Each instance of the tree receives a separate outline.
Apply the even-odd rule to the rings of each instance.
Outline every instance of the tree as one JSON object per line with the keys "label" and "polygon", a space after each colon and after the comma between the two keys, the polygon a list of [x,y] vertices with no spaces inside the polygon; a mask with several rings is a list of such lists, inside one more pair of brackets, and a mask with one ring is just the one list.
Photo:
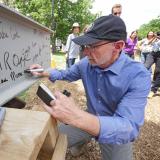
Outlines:
{"label": "tree", "polygon": [[140,26],[138,33],[138,34],[140,38],[141,39],[145,37],[146,37],[147,33],[150,31],[151,31],[155,32],[160,31],[160,17],[158,17],[152,20],[148,23],[146,24],[142,24],[144,25]]}
{"label": "tree", "polygon": [[23,14],[27,16],[44,25],[50,28],[51,14],[51,2],[48,0],[14,0],[14,6]]}
{"label": "tree", "polygon": [[13,7],[14,0],[1,0],[0,2],[1,2],[8,6]]}
{"label": "tree", "polygon": [[17,8],[23,14],[30,17],[36,21],[54,30],[54,37],[63,40],[61,41],[65,41],[70,31],[71,27],[74,22],[78,22],[81,26],[82,29],[85,24],[89,24],[99,15],[97,14],[92,14],[90,11],[91,7],[92,9],[92,4],[94,0],[78,0],[77,3],[71,3],[70,1],[66,0],[54,0],[54,19],[52,16],[52,0],[14,0],[14,7]]}

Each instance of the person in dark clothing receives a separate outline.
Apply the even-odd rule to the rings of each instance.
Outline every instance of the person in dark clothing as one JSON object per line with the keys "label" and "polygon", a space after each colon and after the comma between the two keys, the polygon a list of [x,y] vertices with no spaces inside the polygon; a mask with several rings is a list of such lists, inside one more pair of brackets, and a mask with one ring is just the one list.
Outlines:
{"label": "person in dark clothing", "polygon": [[160,32],[157,32],[156,39],[156,40],[153,45],[153,52],[152,52],[147,56],[146,61],[144,64],[147,69],[149,69],[155,62],[155,69],[154,74],[153,81],[150,94],[149,94],[148,98],[150,98],[154,96],[157,92],[159,87],[160,87]]}

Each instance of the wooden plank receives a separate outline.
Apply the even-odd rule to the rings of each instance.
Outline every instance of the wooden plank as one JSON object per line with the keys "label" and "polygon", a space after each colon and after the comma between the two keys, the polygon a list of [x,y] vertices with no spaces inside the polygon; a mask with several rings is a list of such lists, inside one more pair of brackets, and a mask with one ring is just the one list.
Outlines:
{"label": "wooden plank", "polygon": [[[57,121],[55,119],[51,118],[51,120],[49,124],[49,137],[50,137],[49,141],[50,141],[53,148],[54,148],[57,140],[58,134],[58,128],[54,126],[57,126]],[[51,138],[54,137],[56,138]]]}
{"label": "wooden plank", "polygon": [[54,146],[53,148],[52,144],[50,140],[51,138],[49,134],[49,133],[48,133],[45,141],[38,155],[37,160],[51,160],[54,150]]}
{"label": "wooden plank", "polygon": [[41,149],[39,154],[38,155],[37,160],[51,160],[54,150],[58,135],[58,131],[57,127],[54,126],[57,126],[57,123],[55,119],[51,118],[50,118],[51,120],[49,126],[49,130],[44,143]]}
{"label": "wooden plank", "polygon": [[63,134],[59,134],[59,135],[55,148],[52,159],[50,160],[65,160],[66,153],[67,149],[67,136]]}
{"label": "wooden plank", "polygon": [[[49,114],[45,112],[34,111],[28,110],[23,110],[7,108],[6,111],[6,115],[3,124],[1,128],[0,137],[0,159],[5,160],[35,160],[44,141],[48,132],[49,132],[50,123],[51,119]],[[57,139],[55,137],[51,137],[53,138]]]}

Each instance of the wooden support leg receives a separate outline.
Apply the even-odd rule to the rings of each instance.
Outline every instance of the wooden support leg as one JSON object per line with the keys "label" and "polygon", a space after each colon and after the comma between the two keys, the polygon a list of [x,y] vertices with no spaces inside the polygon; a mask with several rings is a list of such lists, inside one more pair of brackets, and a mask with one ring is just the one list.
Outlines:
{"label": "wooden support leg", "polygon": [[65,158],[67,147],[67,136],[63,134],[59,134],[58,138],[54,151],[53,156],[51,160],[65,160]]}
{"label": "wooden support leg", "polygon": [[48,133],[41,149],[38,155],[37,160],[51,160],[55,147],[58,136],[58,131],[57,127],[53,127],[57,125],[57,124],[56,120],[55,120],[51,118],[48,130]]}

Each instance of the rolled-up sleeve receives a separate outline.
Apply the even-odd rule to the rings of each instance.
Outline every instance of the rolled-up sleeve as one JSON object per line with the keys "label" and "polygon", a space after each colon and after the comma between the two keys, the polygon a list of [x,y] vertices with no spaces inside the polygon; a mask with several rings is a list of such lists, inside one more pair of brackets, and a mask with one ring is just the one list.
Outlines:
{"label": "rolled-up sleeve", "polygon": [[145,108],[147,101],[147,97],[149,93],[151,85],[151,79],[150,74],[141,74],[143,75],[139,75],[134,79],[133,79],[128,89],[121,100],[120,101],[115,112],[113,116],[99,116],[100,126],[100,132],[98,137],[98,141],[101,143],[119,144],[123,144],[134,141],[135,139],[138,135],[140,126],[142,126],[144,122],[144,118]]}

